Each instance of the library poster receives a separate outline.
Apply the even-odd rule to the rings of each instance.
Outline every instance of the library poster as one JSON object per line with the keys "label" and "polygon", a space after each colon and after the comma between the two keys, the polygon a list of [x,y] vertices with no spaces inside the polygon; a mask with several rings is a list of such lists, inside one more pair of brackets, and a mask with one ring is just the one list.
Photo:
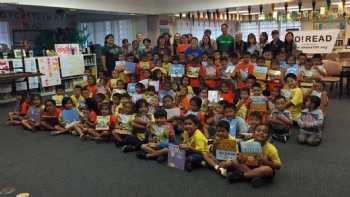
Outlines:
{"label": "library poster", "polygon": [[52,57],[39,57],[38,60],[39,70],[43,75],[39,78],[41,78],[41,81],[42,87],[48,87],[52,86],[59,85],[61,84],[61,80],[59,64],[58,57],[56,56]]}

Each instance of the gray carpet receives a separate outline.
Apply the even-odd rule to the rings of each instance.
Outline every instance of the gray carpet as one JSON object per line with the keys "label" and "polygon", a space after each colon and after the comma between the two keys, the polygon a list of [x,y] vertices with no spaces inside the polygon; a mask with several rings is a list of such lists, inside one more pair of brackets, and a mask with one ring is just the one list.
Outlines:
{"label": "gray carpet", "polygon": [[[63,136],[53,137],[44,132],[34,134],[17,127],[10,127],[1,125],[0,152],[0,188],[7,186],[12,186],[16,188],[16,192],[6,196],[14,196],[18,193],[27,192],[34,197],[75,197],[79,196],[90,197],[129,196],[135,197],[140,196],[150,196],[154,197],[163,196],[198,196],[202,197],[217,196],[244,197],[256,195],[261,196],[276,196],[281,197],[288,196],[311,197],[334,196],[341,197],[349,196],[350,155],[349,146],[350,133],[349,129],[350,125],[350,100],[332,100],[327,113],[323,143],[317,148],[297,145],[294,137],[286,144],[277,143],[283,163],[282,169],[278,172],[272,185],[259,189],[252,189],[247,183],[229,184],[222,178],[208,169],[200,169],[190,173],[170,168],[165,165],[160,165],[153,161],[139,161],[134,154],[123,154],[111,144],[98,144],[94,142],[82,142],[78,139],[71,136]],[[11,108],[1,106],[0,111],[2,121],[6,118],[7,111]]]}

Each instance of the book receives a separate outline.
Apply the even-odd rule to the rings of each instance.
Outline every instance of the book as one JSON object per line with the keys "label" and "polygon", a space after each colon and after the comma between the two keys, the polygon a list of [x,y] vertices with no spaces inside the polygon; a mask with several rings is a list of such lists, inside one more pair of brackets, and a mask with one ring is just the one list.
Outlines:
{"label": "book", "polygon": [[149,81],[149,84],[147,85],[152,86],[154,87],[156,92],[159,92],[159,88],[160,84],[159,86],[159,81]]}
{"label": "book", "polygon": [[267,100],[265,96],[250,96],[251,102],[252,100],[250,107],[250,111],[265,112],[267,111]]}
{"label": "book", "polygon": [[198,78],[199,76],[200,68],[198,67],[189,67],[187,72],[187,76],[191,78]]}
{"label": "book", "polygon": [[144,70],[150,69],[150,62],[139,62],[140,68]]}
{"label": "book", "polygon": [[128,92],[124,89],[113,89],[112,91],[112,95],[118,93],[119,94],[123,94]]}
{"label": "book", "polygon": [[115,61],[115,70],[120,70],[120,71],[124,70],[125,72],[126,62],[127,61]]}
{"label": "book", "polygon": [[180,108],[176,107],[175,108],[169,109],[165,109],[167,113],[167,118],[168,120],[174,117],[179,117],[181,114]]}
{"label": "book", "polygon": [[282,74],[280,70],[268,70],[267,76],[268,74],[268,79],[269,81],[276,80],[281,80],[281,76]]}
{"label": "book", "polygon": [[71,122],[67,122],[65,125],[65,129],[69,129],[74,127],[75,125],[79,123],[79,121],[73,121]]}
{"label": "book", "polygon": [[241,141],[239,145],[241,155],[246,158],[246,165],[251,166],[255,166],[255,167],[259,165],[257,160],[256,158],[260,155],[262,154],[262,147],[260,143],[252,140],[248,141]]}
{"label": "book", "polygon": [[128,83],[127,90],[128,93],[131,94],[135,94],[136,92],[136,83]]}
{"label": "book", "polygon": [[220,99],[219,95],[219,91],[217,90],[209,90],[208,93],[208,99],[209,103],[218,103]]}
{"label": "book", "polygon": [[234,65],[230,65],[226,68],[225,73],[226,74],[232,74],[234,72],[235,68],[235,66]]}
{"label": "book", "polygon": [[238,152],[237,147],[237,141],[233,139],[223,139],[225,140],[220,140],[220,141],[216,146],[216,159],[219,160],[232,160],[236,158]]}
{"label": "book", "polygon": [[145,86],[146,90],[147,89],[149,85],[149,81],[151,81],[149,79],[145,79],[138,82],[141,83]]}
{"label": "book", "polygon": [[288,67],[286,70],[286,74],[284,75],[290,74],[291,73],[296,75],[297,77],[299,73],[299,71],[298,67],[294,66],[292,67]]}
{"label": "book", "polygon": [[288,100],[292,97],[292,93],[291,90],[287,89],[282,89],[281,92],[282,97],[283,96]]}
{"label": "book", "polygon": [[124,73],[127,74],[132,74],[136,73],[136,63],[130,62],[126,62],[125,67]]}
{"label": "book", "polygon": [[183,77],[183,76],[185,73],[184,65],[180,64],[172,64],[170,72],[171,77]]}
{"label": "book", "polygon": [[270,60],[265,60],[265,66],[269,68],[271,67],[272,61]]}
{"label": "book", "polygon": [[267,81],[266,80],[268,71],[268,67],[258,66],[256,66],[255,69],[255,75],[257,80]]}
{"label": "book", "polygon": [[300,87],[307,88],[309,88],[313,87],[313,83],[311,82],[306,81],[302,81],[301,83],[300,81]]}
{"label": "book", "polygon": [[169,144],[168,161],[168,166],[179,169],[184,170],[185,167],[186,153],[185,151],[180,149],[178,145]]}
{"label": "book", "polygon": [[109,130],[109,118],[111,117],[107,116],[97,116],[96,123],[96,128],[94,129],[99,130]]}
{"label": "book", "polygon": [[116,129],[114,129],[114,132],[125,135],[129,135],[133,134],[131,132],[132,129],[131,122],[134,117],[134,115],[118,114],[118,119],[117,117],[119,124],[122,128]]}

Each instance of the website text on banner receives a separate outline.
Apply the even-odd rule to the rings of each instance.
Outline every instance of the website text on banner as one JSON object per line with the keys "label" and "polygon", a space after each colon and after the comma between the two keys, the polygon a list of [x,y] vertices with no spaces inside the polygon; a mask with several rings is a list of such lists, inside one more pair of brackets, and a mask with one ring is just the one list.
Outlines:
{"label": "website text on banner", "polygon": [[300,50],[304,53],[331,53],[334,47],[338,35],[340,31],[339,29],[334,29],[330,30],[323,30],[301,31],[293,31],[294,36],[294,40],[298,50]]}

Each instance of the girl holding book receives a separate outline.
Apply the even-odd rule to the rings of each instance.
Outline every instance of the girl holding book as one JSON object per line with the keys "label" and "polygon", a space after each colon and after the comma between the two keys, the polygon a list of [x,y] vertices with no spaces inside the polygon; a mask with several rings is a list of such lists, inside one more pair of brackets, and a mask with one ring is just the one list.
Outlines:
{"label": "girl holding book", "polygon": [[122,107],[118,114],[117,115],[117,122],[115,128],[112,132],[112,136],[113,135],[115,140],[115,144],[117,147],[121,147],[125,145],[124,143],[124,139],[128,136],[132,135],[132,120],[133,122],[135,116],[134,113],[134,107],[133,103],[129,100],[125,99],[125,101],[122,101]]}
{"label": "girl holding book", "polygon": [[61,110],[56,107],[56,104],[54,100],[50,100],[50,99],[45,101],[45,107],[42,113],[41,114],[41,119],[40,124],[41,128],[42,128],[49,131],[53,131],[55,130],[55,126],[58,125],[59,121],[60,113],[61,115]]}

